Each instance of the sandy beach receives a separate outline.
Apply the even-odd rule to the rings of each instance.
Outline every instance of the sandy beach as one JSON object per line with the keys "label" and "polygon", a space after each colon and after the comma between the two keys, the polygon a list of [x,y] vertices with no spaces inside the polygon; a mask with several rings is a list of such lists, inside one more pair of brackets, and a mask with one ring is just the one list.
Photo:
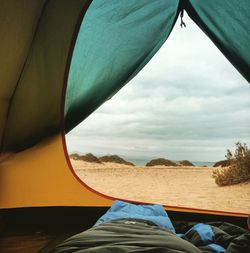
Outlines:
{"label": "sandy beach", "polygon": [[220,187],[216,185],[212,176],[212,172],[213,168],[205,167],[167,167],[163,166],[145,167],[131,166],[112,163],[107,163],[99,164],[86,162],[72,159],[71,161],[72,165],[80,179],[90,187],[106,195],[118,198],[150,203],[156,203],[173,206],[177,206],[194,208],[211,210],[215,210],[245,213],[250,213],[250,182],[231,186]]}

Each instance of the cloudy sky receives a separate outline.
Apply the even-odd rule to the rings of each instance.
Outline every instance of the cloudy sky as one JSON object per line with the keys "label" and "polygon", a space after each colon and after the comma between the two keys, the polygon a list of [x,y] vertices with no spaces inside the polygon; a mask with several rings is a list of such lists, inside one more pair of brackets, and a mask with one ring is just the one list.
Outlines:
{"label": "cloudy sky", "polygon": [[250,86],[194,23],[186,15],[184,20],[188,27],[181,29],[178,20],[173,31],[167,41],[154,57],[135,78],[114,96],[66,136],[68,151],[70,153],[77,152],[82,154],[90,152],[97,155],[116,154],[132,161],[138,159],[147,160],[162,157],[172,160],[210,161],[212,162],[224,159],[227,148],[234,149],[236,140],[250,144]]}

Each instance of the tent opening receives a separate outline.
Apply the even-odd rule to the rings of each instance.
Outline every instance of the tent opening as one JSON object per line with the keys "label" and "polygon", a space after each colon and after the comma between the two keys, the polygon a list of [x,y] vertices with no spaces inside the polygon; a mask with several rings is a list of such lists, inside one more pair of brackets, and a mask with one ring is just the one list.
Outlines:
{"label": "tent opening", "polygon": [[[180,20],[178,20],[169,38],[158,52],[139,74],[116,95],[110,99],[66,136],[68,152],[75,171],[81,180],[96,191],[115,198],[152,203],[160,203],[164,205],[230,212],[249,213],[250,181],[232,186],[219,187],[213,178],[214,164],[219,161],[225,160],[227,149],[235,150],[235,142],[239,141],[250,145],[249,126],[250,90],[247,82],[228,61],[191,19],[185,16],[186,29],[180,29]],[[150,166],[149,162],[158,158],[165,158],[161,165],[155,166]],[[120,157],[136,166],[126,165]]]}

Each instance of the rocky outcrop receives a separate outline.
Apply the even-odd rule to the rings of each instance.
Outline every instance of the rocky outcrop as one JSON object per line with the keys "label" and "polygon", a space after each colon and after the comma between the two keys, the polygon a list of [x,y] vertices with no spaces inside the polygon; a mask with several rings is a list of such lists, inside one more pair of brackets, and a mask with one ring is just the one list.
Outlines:
{"label": "rocky outcrop", "polygon": [[115,163],[128,165],[132,166],[136,166],[134,164],[130,162],[125,160],[117,155],[107,155],[105,156],[99,157],[99,160],[102,162],[110,162]]}
{"label": "rocky outcrop", "polygon": [[164,158],[157,158],[159,159],[154,159],[147,163],[146,165],[147,167],[152,166],[162,165],[167,166],[177,166],[177,164],[171,161]]}
{"label": "rocky outcrop", "polygon": [[74,154],[70,154],[69,157],[70,159],[77,160],[79,159],[80,155],[76,153],[72,153]]}
{"label": "rocky outcrop", "polygon": [[179,161],[178,160],[177,165],[184,166],[196,166],[189,161],[187,160],[180,160],[182,161]]}
{"label": "rocky outcrop", "polygon": [[98,158],[91,153],[90,153],[83,155],[79,156],[77,160],[79,160],[91,163],[100,163],[98,164],[102,163]]}

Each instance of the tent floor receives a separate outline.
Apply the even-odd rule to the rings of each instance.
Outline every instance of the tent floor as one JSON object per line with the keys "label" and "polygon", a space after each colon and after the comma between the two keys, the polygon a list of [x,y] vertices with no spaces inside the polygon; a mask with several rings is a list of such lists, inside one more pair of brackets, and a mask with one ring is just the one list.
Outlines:
{"label": "tent floor", "polygon": [[[1,237],[0,242],[0,252],[7,253],[46,253],[57,244],[72,235],[92,227],[96,220],[107,211],[108,207],[37,207],[33,208],[27,208],[5,209],[0,210],[0,233]],[[217,221],[228,222],[242,227],[247,228],[246,218],[214,215],[168,211],[171,220],[176,221],[182,221],[205,222]]]}
{"label": "tent floor", "polygon": [[8,253],[17,253],[15,252],[22,253],[28,253],[37,252],[50,242],[50,241],[54,239],[52,236],[46,235],[35,234],[33,235],[16,235],[2,236],[0,240],[0,246],[1,252]]}

